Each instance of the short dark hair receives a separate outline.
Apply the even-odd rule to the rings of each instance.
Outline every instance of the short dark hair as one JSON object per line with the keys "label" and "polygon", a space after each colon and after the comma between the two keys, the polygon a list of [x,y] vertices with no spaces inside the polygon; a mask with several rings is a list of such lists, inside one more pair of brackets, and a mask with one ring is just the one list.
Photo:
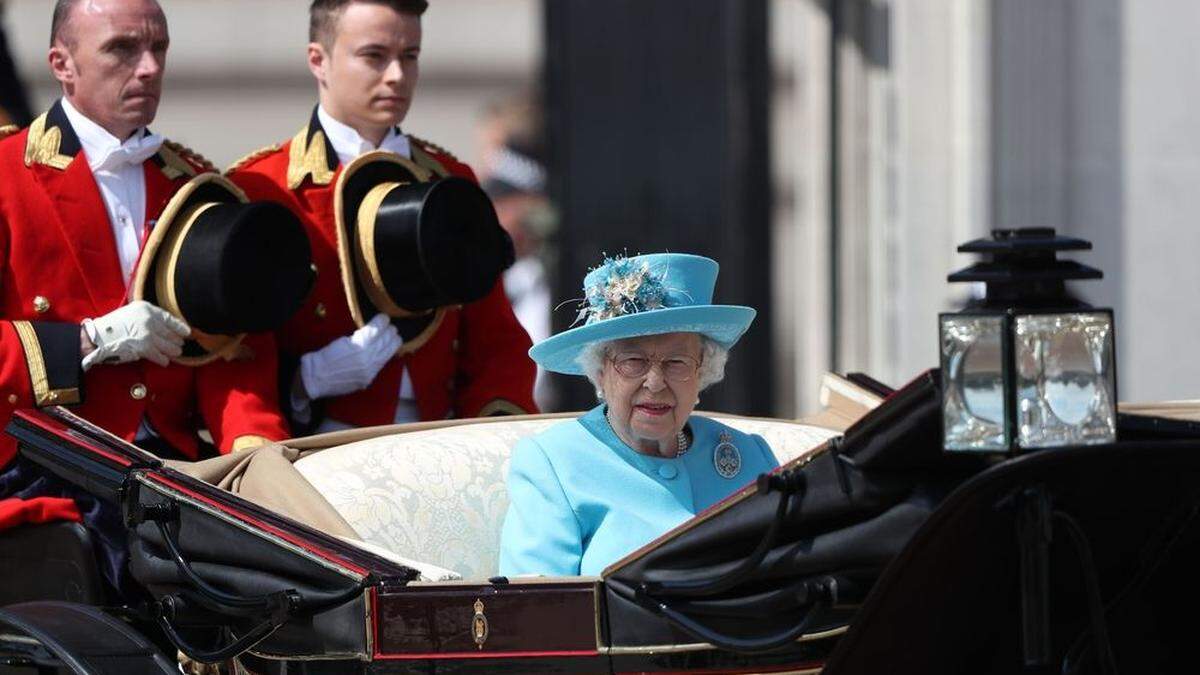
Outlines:
{"label": "short dark hair", "polygon": [[[310,17],[309,42],[320,42],[328,47],[335,30],[335,26],[341,14],[348,5],[358,3],[377,4],[387,6],[399,13],[420,16],[428,9],[428,0],[313,0],[309,11]],[[58,0],[61,2],[70,0]]]}
{"label": "short dark hair", "polygon": [[60,38],[64,28],[70,17],[70,13],[79,0],[57,0],[53,11],[51,24],[50,41],[50,45],[52,48]]}

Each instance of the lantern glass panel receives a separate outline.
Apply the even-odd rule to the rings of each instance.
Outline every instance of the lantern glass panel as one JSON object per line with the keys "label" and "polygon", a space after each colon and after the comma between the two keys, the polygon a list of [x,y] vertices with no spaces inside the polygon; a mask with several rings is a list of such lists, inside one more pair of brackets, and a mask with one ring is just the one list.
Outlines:
{"label": "lantern glass panel", "polygon": [[1110,443],[1116,441],[1116,405],[1113,326],[1111,314],[1106,312],[1018,315],[1015,321],[1015,353],[1017,376],[1017,406],[1018,444],[1024,448]]}
{"label": "lantern glass panel", "polygon": [[944,447],[948,450],[993,452],[1007,450],[1010,446],[1006,422],[1008,418],[1004,369],[1004,333],[1005,317],[1000,315],[942,315],[941,320],[941,356],[943,380],[943,415]]}

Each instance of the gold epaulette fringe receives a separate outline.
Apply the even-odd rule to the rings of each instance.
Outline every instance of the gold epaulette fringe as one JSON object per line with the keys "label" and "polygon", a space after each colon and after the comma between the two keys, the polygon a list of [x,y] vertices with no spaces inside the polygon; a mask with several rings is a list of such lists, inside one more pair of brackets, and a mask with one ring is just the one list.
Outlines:
{"label": "gold epaulette fringe", "polygon": [[448,157],[453,160],[458,161],[456,156],[442,147],[436,144],[411,134],[407,134],[411,142],[419,144],[427,152],[438,154]]}
{"label": "gold epaulette fringe", "polygon": [[283,143],[278,143],[258,149],[252,152],[239,159],[230,165],[225,171],[226,175],[230,174],[239,169],[259,159],[277,151],[282,147]]}
{"label": "gold epaulette fringe", "polygon": [[10,125],[6,125],[0,126],[0,139],[6,138],[8,136],[16,134],[20,131],[20,127],[16,125]]}
{"label": "gold epaulette fringe", "polygon": [[209,160],[199,153],[175,141],[165,140],[164,145],[187,160],[199,166],[205,171],[216,171],[216,168]]}

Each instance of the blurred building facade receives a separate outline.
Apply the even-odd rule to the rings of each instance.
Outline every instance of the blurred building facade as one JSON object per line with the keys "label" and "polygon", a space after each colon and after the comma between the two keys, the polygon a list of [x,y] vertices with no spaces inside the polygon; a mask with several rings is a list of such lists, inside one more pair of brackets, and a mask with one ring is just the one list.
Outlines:
{"label": "blurred building facade", "polygon": [[[164,97],[154,129],[201,152],[222,168],[254,149],[290,138],[307,120],[316,99],[316,85],[306,66],[307,3],[302,0],[159,0],[168,16],[172,43],[168,58]],[[425,16],[421,84],[403,129],[443,146],[469,163],[478,161],[481,150],[474,134],[479,114],[489,103],[537,85],[542,51],[541,3],[535,0],[433,0]],[[52,0],[8,0],[4,18],[11,47],[29,89],[34,110],[43,110],[60,94],[47,68],[46,57]]]}
{"label": "blurred building facade", "polygon": [[1191,224],[1200,208],[1200,109],[1190,102],[1200,71],[1200,54],[1191,48],[1193,28],[1200,19],[1197,3],[1164,0],[774,0],[771,5],[776,80],[773,129],[776,184],[775,279],[781,301],[776,308],[777,357],[793,378],[779,380],[776,403],[781,410],[813,408],[818,373],[832,365],[839,370],[864,370],[894,385],[937,363],[936,313],[960,306],[968,289],[947,286],[944,275],[971,262],[954,247],[993,228],[1047,226],[1094,241],[1094,250],[1076,257],[1105,271],[1106,279],[1075,286],[1080,295],[1117,311],[1121,399],[1197,398],[1200,364],[1195,347],[1200,311],[1192,297],[1200,286],[1200,269],[1190,262],[1200,247],[1200,229]]}
{"label": "blurred building facade", "polygon": [[[1200,311],[1193,299],[1200,282],[1193,252],[1200,250],[1200,229],[1190,224],[1200,202],[1200,109],[1190,101],[1200,76],[1200,56],[1191,46],[1191,26],[1200,25],[1200,4],[1179,0],[726,0],[762,3],[768,17],[771,72],[769,243],[761,253],[771,278],[769,321],[755,330],[770,330],[772,411],[785,416],[815,409],[819,378],[825,370],[863,370],[895,386],[937,362],[936,314],[961,304],[968,289],[946,285],[945,274],[969,263],[955,245],[998,227],[1048,226],[1093,240],[1096,249],[1078,259],[1106,271],[1106,280],[1077,286],[1081,295],[1117,310],[1122,399],[1196,398],[1200,362],[1191,346],[1200,327]],[[166,95],[155,129],[196,148],[222,166],[263,145],[286,139],[302,124],[315,100],[313,81],[304,64],[305,4],[296,0],[162,0],[171,22],[172,40]],[[544,72],[546,9],[540,0],[432,0],[428,15],[420,92],[405,128],[477,163],[482,149],[475,136],[478,117],[489,104],[538,85]],[[37,111],[58,95],[45,66],[50,0],[8,0],[5,19],[8,39]],[[684,0],[636,0],[648,12],[675,12]],[[614,68],[609,78],[646,76],[636,68]],[[604,0],[544,0],[548,4]]]}

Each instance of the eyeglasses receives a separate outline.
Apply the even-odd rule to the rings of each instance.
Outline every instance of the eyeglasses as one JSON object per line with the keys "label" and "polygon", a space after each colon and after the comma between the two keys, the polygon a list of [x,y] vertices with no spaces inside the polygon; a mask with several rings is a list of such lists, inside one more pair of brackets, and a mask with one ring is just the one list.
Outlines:
{"label": "eyeglasses", "polygon": [[701,362],[691,357],[685,356],[675,356],[662,359],[636,355],[616,355],[608,358],[618,373],[624,377],[632,379],[641,378],[649,373],[654,364],[659,364],[664,379],[672,383],[681,383],[686,382],[696,376]]}

